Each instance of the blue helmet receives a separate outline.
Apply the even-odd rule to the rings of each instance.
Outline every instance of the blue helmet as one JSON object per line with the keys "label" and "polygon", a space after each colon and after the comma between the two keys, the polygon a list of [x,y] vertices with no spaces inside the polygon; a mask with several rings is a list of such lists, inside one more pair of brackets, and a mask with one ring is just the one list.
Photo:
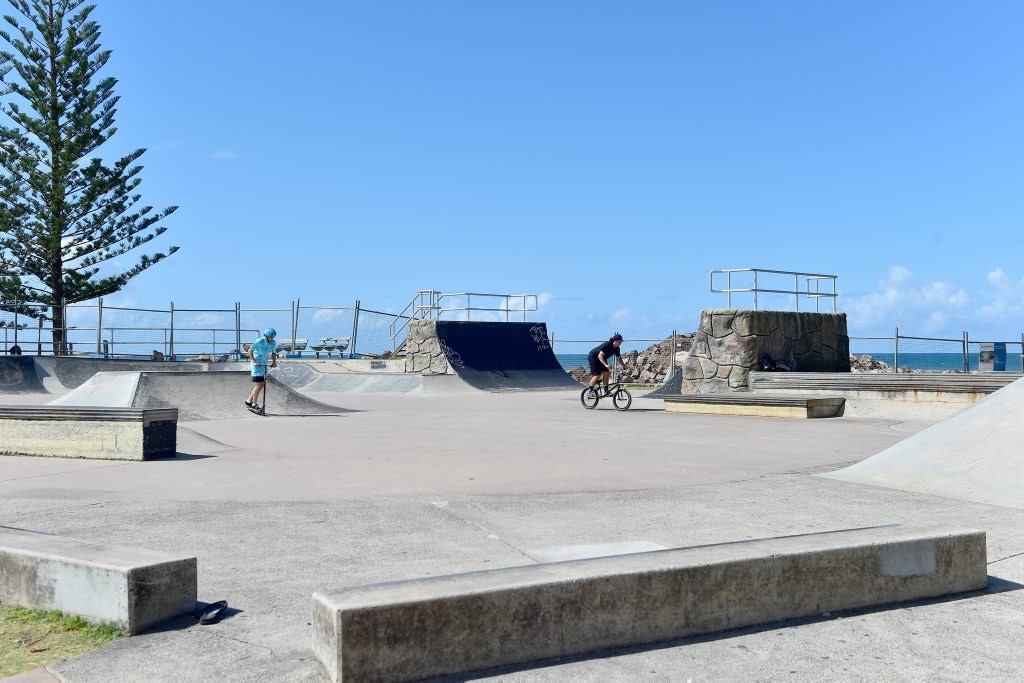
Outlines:
{"label": "blue helmet", "polygon": [[263,336],[272,339],[276,337],[276,331],[273,327],[269,327],[263,331]]}

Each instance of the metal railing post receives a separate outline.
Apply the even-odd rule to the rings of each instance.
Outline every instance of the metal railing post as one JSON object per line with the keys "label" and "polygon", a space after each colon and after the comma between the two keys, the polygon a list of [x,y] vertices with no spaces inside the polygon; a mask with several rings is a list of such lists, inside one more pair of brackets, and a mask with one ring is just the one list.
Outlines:
{"label": "metal railing post", "polygon": [[899,369],[898,361],[899,353],[899,329],[896,325],[894,336],[894,371],[898,373]]}
{"label": "metal railing post", "polygon": [[174,357],[174,304],[173,300],[170,304],[170,320],[169,343],[169,347],[170,355]]}
{"label": "metal railing post", "polygon": [[[15,301],[14,320],[14,345],[18,345],[18,332],[19,326],[18,315],[19,305],[19,301],[16,297]],[[1022,339],[1024,339],[1024,335],[1022,335]],[[1024,351],[1022,351],[1022,355],[1024,355]]]}
{"label": "metal railing post", "polygon": [[670,375],[674,374],[676,369],[676,360],[677,338],[677,330],[672,330],[671,340],[670,371]]}
{"label": "metal railing post", "polygon": [[794,274],[794,290],[795,306],[796,312],[799,312],[799,298],[800,294],[799,289],[799,274]]}
{"label": "metal railing post", "polygon": [[968,332],[964,330],[963,335],[963,371],[968,374],[969,371],[969,341]]}
{"label": "metal railing post", "polygon": [[357,338],[360,307],[360,300],[356,300],[355,303],[352,329],[349,348],[349,358],[355,358]]}
{"label": "metal railing post", "polygon": [[240,353],[242,349],[241,332],[241,315],[240,302],[235,301],[235,350]]}
{"label": "metal railing post", "polygon": [[99,354],[101,353],[103,306],[103,297],[98,297],[97,320],[96,343],[96,353]]}
{"label": "metal railing post", "polygon": [[292,332],[291,336],[292,340],[292,351],[295,352],[297,344],[297,336],[298,318],[300,309],[301,301],[300,299],[296,299],[293,303],[292,312]]}
{"label": "metal railing post", "polygon": [[[731,272],[727,272],[727,307],[732,309],[731,296],[732,292],[731,281]],[[756,297],[756,271],[755,274],[755,311],[757,306]]]}

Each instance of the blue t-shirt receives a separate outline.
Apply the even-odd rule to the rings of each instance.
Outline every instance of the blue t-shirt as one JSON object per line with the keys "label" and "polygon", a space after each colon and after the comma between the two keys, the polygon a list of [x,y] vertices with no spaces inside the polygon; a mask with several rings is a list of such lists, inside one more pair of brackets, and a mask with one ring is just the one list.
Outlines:
{"label": "blue t-shirt", "polygon": [[250,348],[254,359],[251,370],[252,375],[260,377],[265,376],[272,356],[276,351],[277,344],[276,340],[268,342],[265,337],[261,337],[252,343]]}

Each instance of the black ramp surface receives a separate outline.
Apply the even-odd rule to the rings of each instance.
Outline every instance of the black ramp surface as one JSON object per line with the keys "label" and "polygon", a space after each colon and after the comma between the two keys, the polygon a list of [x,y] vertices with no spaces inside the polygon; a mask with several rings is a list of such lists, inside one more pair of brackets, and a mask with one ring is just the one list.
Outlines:
{"label": "black ramp surface", "polygon": [[25,393],[47,393],[36,369],[33,356],[0,356],[0,393],[16,394]]}
{"label": "black ramp surface", "polygon": [[[132,407],[143,408],[177,407],[179,411],[179,419],[184,421],[218,419],[254,416],[243,404],[253,386],[250,374],[241,372],[142,372]],[[323,415],[344,413],[345,409],[323,403],[299,394],[271,377],[267,389],[267,415]]]}
{"label": "black ramp surface", "polygon": [[471,386],[488,391],[510,391],[567,389],[581,387],[565,371],[555,357],[548,335],[545,323],[446,321],[437,321],[437,331],[440,344],[450,366],[461,379]]}

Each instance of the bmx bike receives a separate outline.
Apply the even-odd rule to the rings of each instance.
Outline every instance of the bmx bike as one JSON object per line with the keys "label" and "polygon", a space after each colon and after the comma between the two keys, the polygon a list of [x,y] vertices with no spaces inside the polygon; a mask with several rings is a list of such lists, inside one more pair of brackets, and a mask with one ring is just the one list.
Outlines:
{"label": "bmx bike", "polygon": [[608,385],[606,389],[588,386],[581,393],[580,399],[583,406],[588,409],[592,409],[596,408],[602,398],[610,397],[614,406],[617,410],[624,411],[630,407],[632,399],[630,392],[622,386],[622,381],[618,379]]}

